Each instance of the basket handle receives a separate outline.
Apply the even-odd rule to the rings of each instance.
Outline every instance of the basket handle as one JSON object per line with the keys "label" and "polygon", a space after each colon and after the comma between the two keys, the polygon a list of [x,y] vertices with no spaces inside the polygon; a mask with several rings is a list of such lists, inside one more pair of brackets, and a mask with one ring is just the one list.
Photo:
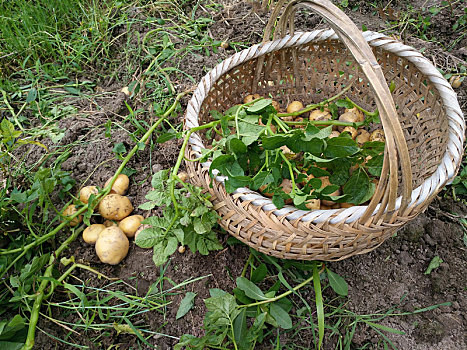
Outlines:
{"label": "basket handle", "polygon": [[[407,145],[392,97],[381,69],[370,47],[355,24],[337,7],[327,0],[292,0],[285,8],[277,24],[274,39],[285,36],[287,24],[292,35],[294,31],[294,15],[299,7],[307,7],[325,19],[336,33],[340,39],[349,50],[365,75],[373,91],[386,139],[385,153],[382,172],[378,186],[374,195],[360,221],[364,223],[370,218],[377,205],[382,202],[377,217],[382,216],[386,208],[386,215],[392,216],[395,209],[399,183],[398,178],[398,160],[401,166],[402,198],[399,213],[403,213],[411,200],[412,188],[412,175],[411,164]],[[280,12],[286,0],[279,0],[276,5],[265,28],[263,42],[268,41],[271,35]]]}

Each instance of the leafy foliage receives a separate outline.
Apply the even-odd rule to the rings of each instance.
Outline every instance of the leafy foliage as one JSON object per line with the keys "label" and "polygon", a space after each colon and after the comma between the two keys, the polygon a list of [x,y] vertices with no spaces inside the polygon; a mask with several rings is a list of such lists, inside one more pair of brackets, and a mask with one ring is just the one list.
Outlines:
{"label": "leafy foliage", "polygon": [[[207,195],[203,194],[201,188],[185,183],[172,194],[170,190],[170,185],[175,179],[169,176],[169,170],[162,170],[153,175],[152,182],[153,189],[145,196],[149,201],[141,205],[140,209],[150,210],[156,207],[163,207],[162,216],[151,216],[143,222],[152,226],[143,230],[137,237],[135,241],[137,245],[143,248],[154,248],[153,260],[157,266],[164,264],[176,250],[179,244],[188,246],[192,252],[198,251],[203,255],[207,255],[210,251],[222,248],[213,229],[218,217],[215,211],[211,210],[212,206]],[[172,204],[174,200],[179,204],[180,212],[178,213]]]}
{"label": "leafy foliage", "polygon": [[[251,255],[246,266],[251,268],[250,279],[242,276],[236,278],[236,287],[231,294],[219,289],[210,289],[210,297],[204,301],[208,311],[205,316],[204,323],[205,335],[199,338],[186,334],[181,337],[174,349],[193,349],[200,350],[210,348],[237,349],[241,350],[254,349],[256,345],[263,342],[269,333],[270,328],[279,328],[286,330],[293,329],[294,325],[292,320],[293,301],[288,297],[292,291],[299,296],[298,290],[316,277],[318,262],[308,262],[284,261],[251,250]],[[340,295],[346,295],[348,288],[344,279],[326,268],[326,274],[333,289]],[[297,287],[290,286],[287,279],[304,282]],[[280,293],[281,286],[289,291]],[[264,283],[266,276],[270,276],[268,283]],[[309,304],[302,298],[308,310]]]}
{"label": "leafy foliage", "polygon": [[[312,199],[321,199],[359,204],[369,201],[375,190],[375,185],[372,181],[372,177],[380,177],[383,159],[384,142],[367,142],[361,147],[345,132],[338,137],[330,138],[332,126],[321,128],[311,124],[303,125],[303,128],[292,128],[278,118],[277,113],[271,105],[271,100],[265,99],[256,102],[249,107],[242,105],[231,108],[223,115],[216,111],[211,114],[220,121],[221,127],[216,134],[222,134],[221,138],[212,140],[213,150],[208,151],[212,158],[210,169],[210,176],[218,174],[227,176],[224,182],[227,192],[232,192],[241,187],[245,187],[273,194],[273,203],[280,209],[289,199],[300,209],[306,209],[305,202]],[[321,182],[311,177],[329,176],[331,184],[321,188]],[[292,180],[292,191],[284,191],[283,179]],[[330,196],[342,185],[344,194],[340,196]],[[344,100],[338,105],[344,107],[354,106],[351,102]],[[336,112],[339,107],[335,104]]]}

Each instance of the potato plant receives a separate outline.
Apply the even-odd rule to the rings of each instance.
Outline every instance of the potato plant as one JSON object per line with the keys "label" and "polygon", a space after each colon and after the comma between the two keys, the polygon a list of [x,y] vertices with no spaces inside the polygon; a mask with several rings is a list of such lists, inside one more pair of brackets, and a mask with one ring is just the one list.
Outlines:
{"label": "potato plant", "polygon": [[[187,246],[192,252],[198,251],[205,256],[210,250],[222,249],[213,230],[218,218],[207,195],[203,193],[203,189],[186,182],[186,174],[179,171],[191,133],[204,131],[210,148],[206,148],[198,161],[212,160],[209,172],[212,178],[219,173],[228,177],[224,184],[228,193],[242,187],[258,191],[269,197],[278,208],[290,203],[303,210],[346,208],[369,201],[374,193],[383,162],[384,142],[363,140],[359,143],[352,138],[359,134],[369,133],[364,127],[368,128],[371,123],[378,120],[378,112],[367,112],[347,98],[332,103],[339,95],[317,104],[306,106],[295,100],[286,113],[281,113],[279,104],[271,99],[265,99],[258,95],[248,95],[242,105],[235,106],[223,113],[212,111],[213,121],[180,133],[169,132],[158,137],[162,142],[178,136],[184,139],[176,164],[172,169],[162,170],[152,177],[152,190],[145,196],[149,200],[138,208],[145,210],[161,207],[163,211],[161,216],[153,216],[144,220],[145,228],[137,230],[134,240],[139,247],[154,249],[153,259],[156,265],[163,265],[178,248]],[[348,114],[357,114],[356,120],[339,120],[339,109]],[[354,135],[344,128],[354,128]],[[343,128],[341,133],[332,129]]]}
{"label": "potato plant", "polygon": [[[287,113],[278,113],[271,99],[258,99],[251,102],[233,107],[222,114],[216,111],[212,112],[213,117],[220,122],[207,131],[208,143],[212,143],[212,148],[205,152],[205,158],[210,157],[212,161],[209,171],[212,178],[217,173],[228,177],[225,181],[226,191],[231,193],[239,188],[245,187],[257,191],[270,198],[277,207],[281,208],[286,204],[292,204],[302,210],[340,208],[340,203],[359,205],[371,199],[381,172],[384,148],[384,135],[381,130],[376,130],[370,135],[368,131],[361,127],[370,125],[373,118],[364,119],[363,113],[350,100],[339,100],[334,104],[329,104],[313,109],[308,117],[305,109],[299,101],[293,101],[287,108]],[[338,110],[348,107],[339,117]],[[319,208],[316,204],[318,199],[321,204]]]}

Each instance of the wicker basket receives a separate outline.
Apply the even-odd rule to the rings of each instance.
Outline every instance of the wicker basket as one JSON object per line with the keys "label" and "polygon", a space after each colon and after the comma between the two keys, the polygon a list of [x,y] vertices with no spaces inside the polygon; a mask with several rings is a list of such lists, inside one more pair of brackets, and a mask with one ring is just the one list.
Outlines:
{"label": "wicker basket", "polygon": [[[256,92],[264,96],[270,94],[284,105],[293,100],[299,100],[308,104],[335,95],[352,84],[346,95],[367,110],[378,108],[386,139],[385,155],[382,174],[374,196],[368,206],[356,206],[344,209],[303,211],[291,206],[277,209],[268,198],[247,188],[239,188],[232,194],[226,193],[223,184],[225,177],[218,176],[213,180],[208,176],[209,163],[186,162],[191,181],[210,192],[215,209],[220,216],[219,224],[232,235],[258,251],[280,258],[325,261],[338,260],[373,250],[398,229],[423,211],[442,188],[452,181],[458,170],[463,152],[465,122],[455,94],[449,84],[429,61],[416,50],[382,34],[369,31],[361,33],[345,14],[327,0],[293,1],[283,8],[284,1],[279,1],[265,30],[265,37],[269,38],[278,13],[283,9],[283,13],[276,27],[274,39],[241,51],[219,64],[201,80],[187,108],[184,128],[192,128],[210,120],[210,110],[223,111],[242,101],[245,94]],[[290,33],[294,33],[293,18],[298,6],[306,7],[324,17],[333,29],[284,35],[288,25]],[[201,135],[193,132],[186,153],[188,159],[197,159],[205,145]],[[391,94],[387,86],[393,82],[395,88]]]}

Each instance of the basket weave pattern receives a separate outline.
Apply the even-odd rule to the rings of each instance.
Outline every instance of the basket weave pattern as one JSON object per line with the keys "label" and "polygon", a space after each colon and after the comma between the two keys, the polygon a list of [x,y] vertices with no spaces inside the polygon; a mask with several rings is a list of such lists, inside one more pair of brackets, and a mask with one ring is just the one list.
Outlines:
{"label": "basket weave pattern", "polygon": [[[402,185],[395,188],[398,197],[392,210],[388,183],[374,207],[358,206],[344,209],[303,211],[288,205],[279,211],[270,200],[247,188],[237,189],[234,194],[226,193],[221,175],[212,180],[208,174],[209,163],[186,162],[191,182],[208,190],[215,209],[220,217],[219,224],[235,237],[261,252],[281,258],[311,260],[338,260],[370,251],[378,246],[395,231],[425,209],[434,197],[456,175],[463,151],[465,125],[456,97],[449,84],[419,52],[379,33],[365,32],[363,36],[370,46],[388,84],[395,84],[392,96],[410,160],[412,190],[404,207]],[[271,94],[283,107],[293,100],[299,100],[306,104],[318,102],[339,92],[351,85],[346,94],[356,103],[368,110],[376,109],[371,85],[353,56],[332,30],[298,34],[251,47],[222,62],[203,78],[189,104],[185,118],[185,127],[190,128],[210,121],[210,110],[223,111],[240,102],[247,93],[256,92],[263,96]],[[211,143],[201,134],[193,134],[185,156],[190,159],[199,159],[201,149]],[[398,176],[399,186],[404,178],[404,168],[399,164]]]}

